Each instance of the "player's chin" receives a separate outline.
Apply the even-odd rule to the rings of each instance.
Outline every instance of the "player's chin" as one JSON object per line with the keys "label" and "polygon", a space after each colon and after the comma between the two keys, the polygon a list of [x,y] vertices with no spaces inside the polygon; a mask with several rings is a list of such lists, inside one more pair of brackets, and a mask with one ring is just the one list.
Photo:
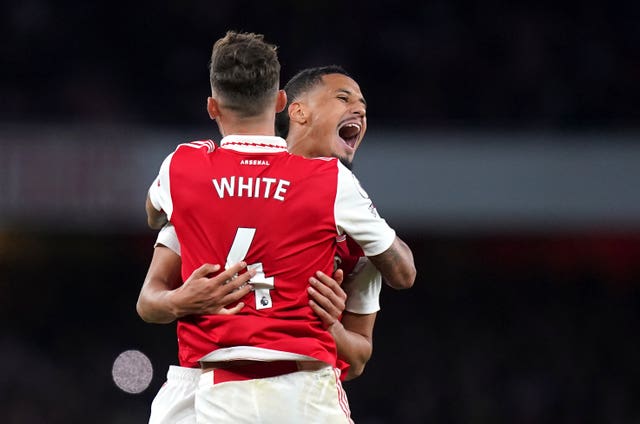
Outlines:
{"label": "player's chin", "polygon": [[350,170],[354,169],[353,168],[353,164],[352,159],[353,159],[353,155],[338,155],[338,158],[342,164]]}
{"label": "player's chin", "polygon": [[352,165],[353,158],[356,150],[341,140],[338,150],[334,156],[338,158],[344,165],[351,169]]}

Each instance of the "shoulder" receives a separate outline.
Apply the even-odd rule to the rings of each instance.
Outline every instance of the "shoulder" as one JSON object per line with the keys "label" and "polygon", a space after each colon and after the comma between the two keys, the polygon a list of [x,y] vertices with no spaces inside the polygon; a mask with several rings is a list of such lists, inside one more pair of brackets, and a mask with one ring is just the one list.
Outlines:
{"label": "shoulder", "polygon": [[339,170],[339,166],[341,166],[340,162],[337,158],[331,157],[323,157],[305,158],[300,156],[294,155],[290,155],[293,157],[299,158],[299,160],[307,166],[318,168]]}
{"label": "shoulder", "polygon": [[369,197],[367,193],[363,188],[355,174],[352,171],[339,161],[337,162],[338,178],[338,182],[341,188],[347,192],[351,192],[358,193],[358,195],[367,200]]}
{"label": "shoulder", "polygon": [[337,167],[339,162],[338,158],[332,157],[311,157],[313,158],[305,157],[300,155],[287,152],[281,152],[293,161],[298,161],[304,163],[314,164],[326,166],[328,165]]}
{"label": "shoulder", "polygon": [[308,158],[283,151],[281,157],[289,168],[294,169],[298,172],[308,175],[317,175],[329,173],[338,174],[338,165],[339,161],[335,158],[326,157]]}
{"label": "shoulder", "polygon": [[198,151],[208,153],[215,151],[217,147],[215,143],[211,140],[196,140],[198,141],[193,141],[182,143],[177,146],[175,150],[176,152],[181,151],[191,152]]}
{"label": "shoulder", "polygon": [[175,149],[170,155],[170,160],[173,165],[178,162],[182,163],[186,161],[191,164],[205,160],[211,154],[220,150],[212,140],[201,140],[199,141],[192,141],[178,144]]}

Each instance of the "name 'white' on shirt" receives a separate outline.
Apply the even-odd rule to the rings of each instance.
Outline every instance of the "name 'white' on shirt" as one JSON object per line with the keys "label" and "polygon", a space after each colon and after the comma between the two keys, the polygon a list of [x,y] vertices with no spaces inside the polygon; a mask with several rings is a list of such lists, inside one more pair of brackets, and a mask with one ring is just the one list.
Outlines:
{"label": "name 'white' on shirt", "polygon": [[215,189],[220,199],[226,196],[232,197],[263,198],[272,198],[280,201],[284,201],[284,197],[291,182],[286,180],[267,177],[254,177],[233,176],[212,180]]}

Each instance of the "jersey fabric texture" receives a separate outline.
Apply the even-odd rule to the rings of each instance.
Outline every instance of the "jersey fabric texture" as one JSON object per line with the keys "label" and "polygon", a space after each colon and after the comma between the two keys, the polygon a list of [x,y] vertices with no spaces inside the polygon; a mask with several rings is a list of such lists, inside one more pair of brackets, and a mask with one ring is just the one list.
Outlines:
{"label": "jersey fabric texture", "polygon": [[[334,258],[335,267],[343,270],[346,277],[341,285],[347,296],[344,310],[357,314],[365,315],[374,313],[380,310],[379,298],[382,284],[381,274],[367,258],[361,248],[349,236],[338,236],[337,241],[336,254]],[[180,256],[180,245],[172,223],[167,223],[159,232],[156,240],[155,247],[159,245],[165,246]],[[346,378],[350,364],[339,357],[335,366],[341,370],[341,379]]]}
{"label": "jersey fabric texture", "polygon": [[[371,262],[367,259],[359,245],[349,237],[339,236],[336,241],[336,253],[334,259],[335,269],[342,269],[345,277],[341,287],[347,295],[345,310],[357,314],[370,314],[380,311],[379,296],[381,292],[382,278],[380,273]],[[180,245],[172,223],[167,223],[158,233],[154,246],[165,246],[180,256]]]}
{"label": "jersey fabric texture", "polygon": [[209,141],[187,143],[179,146],[163,163],[159,175],[149,190],[150,199],[156,209],[165,211],[175,228],[181,248],[183,281],[203,263],[233,264],[243,259],[258,272],[251,282],[255,289],[242,300],[246,305],[238,315],[209,315],[184,317],[178,321],[179,354],[181,366],[196,366],[200,359],[216,350],[244,346],[256,348],[253,352],[268,351],[270,360],[291,358],[290,354],[309,357],[333,365],[337,362],[335,343],[308,305],[307,280],[317,269],[331,275],[336,247],[336,236],[345,233],[353,237],[367,255],[376,255],[388,249],[396,234],[377,213],[370,200],[353,175],[334,158],[307,159],[287,153],[285,140],[277,137],[251,136],[224,137],[219,148]]}

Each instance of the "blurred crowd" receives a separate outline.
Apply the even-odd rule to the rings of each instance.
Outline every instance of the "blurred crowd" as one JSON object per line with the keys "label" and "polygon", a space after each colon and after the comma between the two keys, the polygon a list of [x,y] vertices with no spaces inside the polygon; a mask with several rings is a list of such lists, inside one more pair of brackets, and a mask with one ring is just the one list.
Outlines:
{"label": "blurred crowd", "polygon": [[[213,2],[209,0],[138,2],[13,0],[0,6],[0,95],[0,123],[137,124],[160,131],[210,124],[204,108],[209,89],[207,64],[213,41],[230,29],[260,32],[279,47],[283,82],[303,67],[340,63],[358,80],[369,103],[370,130],[407,128],[428,130],[470,128],[578,131],[637,129],[640,116],[640,2],[591,0],[521,2],[428,0],[295,2],[290,0]],[[354,418],[358,424],[487,423],[630,424],[640,422],[640,376],[638,371],[640,310],[640,235],[634,232],[601,236],[516,233],[512,236],[410,233],[402,236],[414,250],[419,277],[414,288],[403,293],[384,289],[374,337],[374,354],[363,376],[346,385]],[[145,423],[150,403],[176,356],[174,327],[143,324],[134,306],[152,253],[153,236],[102,227],[100,235],[83,232],[0,232],[0,375],[0,409],[7,424],[92,422],[98,424]],[[152,359],[155,373],[150,388],[136,396],[119,391],[111,379],[111,365],[121,351],[138,348]]]}
{"label": "blurred crowd", "polygon": [[212,43],[228,29],[260,32],[279,46],[284,80],[303,67],[337,63],[349,70],[359,81],[369,102],[369,112],[375,125],[444,128],[471,127],[553,129],[614,128],[638,126],[640,85],[638,52],[640,8],[639,2],[571,1],[504,2],[494,1],[353,1],[295,2],[288,0],[269,2],[244,1],[132,2],[121,4],[100,0],[90,2],[26,0],[3,5],[0,15],[0,43],[3,57],[0,111],[3,121],[111,121],[182,126],[207,123],[203,102],[208,92],[207,64]]}
{"label": "blurred crowd", "polygon": [[[638,359],[640,344],[637,334],[639,317],[640,238],[631,236],[607,239],[578,236],[562,240],[555,237],[450,237],[406,238],[414,250],[419,277],[414,289],[400,293],[384,287],[374,338],[374,354],[362,377],[346,384],[354,417],[359,424],[494,423],[632,424],[640,420]],[[145,421],[152,398],[164,380],[168,365],[176,362],[175,327],[145,324],[135,314],[135,302],[151,253],[152,236],[102,236],[100,245],[90,236],[22,236],[10,239],[18,249],[0,262],[0,273],[8,295],[0,297],[3,327],[0,342],[0,367],[5,383],[1,387],[0,404],[7,424],[90,422],[98,424],[136,424]],[[111,365],[119,353],[129,349],[139,349],[151,358],[155,374],[150,388],[136,396],[120,391],[111,380]]]}

